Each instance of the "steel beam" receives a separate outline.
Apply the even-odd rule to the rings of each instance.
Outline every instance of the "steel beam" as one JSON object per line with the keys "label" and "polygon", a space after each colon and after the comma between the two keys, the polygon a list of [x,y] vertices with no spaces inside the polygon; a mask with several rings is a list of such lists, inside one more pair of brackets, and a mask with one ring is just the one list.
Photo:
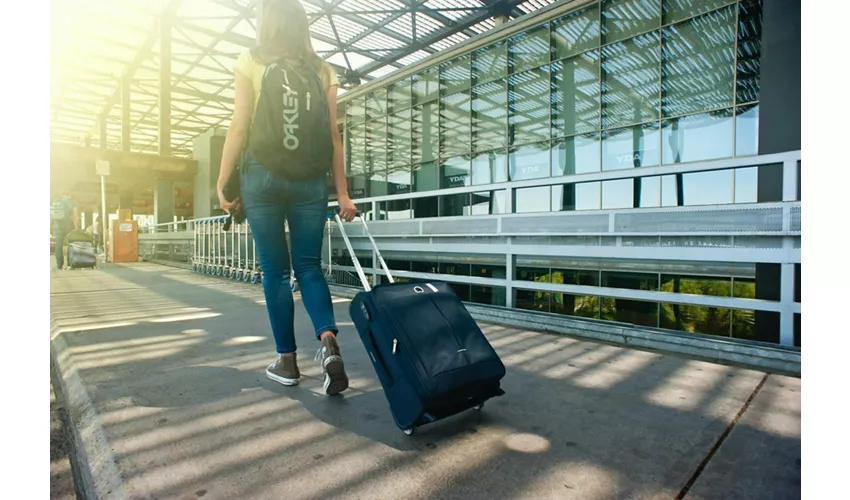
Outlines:
{"label": "steel beam", "polygon": [[162,156],[167,156],[171,154],[171,78],[171,54],[172,28],[173,16],[167,12],[163,12],[160,21],[160,68],[159,103],[159,154]]}
{"label": "steel beam", "polygon": [[517,5],[521,4],[525,0],[508,0],[504,2],[492,4],[489,9],[482,11],[461,20],[457,23],[435,31],[425,38],[422,39],[364,66],[357,71],[357,75],[364,75],[376,70],[384,66],[394,63],[400,59],[419,50],[423,50],[438,41],[467,29],[487,19],[492,16],[494,12],[501,11],[501,9],[512,9]]}
{"label": "steel beam", "polygon": [[121,149],[124,151],[131,151],[131,108],[130,104],[131,94],[131,86],[129,77],[124,77],[121,82]]}
{"label": "steel beam", "polygon": [[[159,37],[159,33],[153,29],[145,41],[140,47],[134,58],[127,67],[123,75],[122,80],[132,78],[135,72],[150,55],[153,48]],[[99,115],[105,116],[110,114],[113,107],[121,101],[123,85],[119,83],[119,85],[108,99]],[[163,8],[163,12],[174,14],[182,2],[182,0],[169,0]]]}

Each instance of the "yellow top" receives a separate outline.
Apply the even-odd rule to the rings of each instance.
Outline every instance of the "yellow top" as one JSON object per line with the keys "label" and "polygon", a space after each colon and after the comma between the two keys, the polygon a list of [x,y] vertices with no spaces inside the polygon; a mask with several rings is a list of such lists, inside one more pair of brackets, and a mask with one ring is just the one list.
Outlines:
{"label": "yellow top", "polygon": [[[248,49],[240,54],[237,60],[234,68],[252,81],[254,92],[254,113],[259,102],[262,79],[266,66],[255,62]],[[323,64],[320,77],[325,93],[334,85],[339,85],[337,74],[329,64]]]}

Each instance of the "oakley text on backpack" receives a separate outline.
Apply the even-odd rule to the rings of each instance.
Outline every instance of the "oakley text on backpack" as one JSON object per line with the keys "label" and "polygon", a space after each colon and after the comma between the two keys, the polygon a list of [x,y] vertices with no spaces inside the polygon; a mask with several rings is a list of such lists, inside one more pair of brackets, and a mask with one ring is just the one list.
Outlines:
{"label": "oakley text on backpack", "polygon": [[331,169],[333,157],[333,144],[331,136],[328,104],[319,75],[309,69],[299,71],[284,61],[277,61],[266,68],[262,81],[259,101],[249,137],[248,152],[258,162],[268,170],[279,173],[291,180],[304,180],[313,179],[326,175]]}

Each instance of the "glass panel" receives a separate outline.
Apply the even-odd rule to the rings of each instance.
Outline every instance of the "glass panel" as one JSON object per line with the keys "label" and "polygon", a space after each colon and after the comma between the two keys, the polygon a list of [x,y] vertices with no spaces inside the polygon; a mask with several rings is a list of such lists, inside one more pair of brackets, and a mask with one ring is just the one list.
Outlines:
{"label": "glass panel", "polygon": [[589,296],[580,296],[568,294],[557,293],[553,293],[551,301],[551,312],[572,316],[595,319],[599,319],[600,301],[599,297]]}
{"label": "glass panel", "polygon": [[498,190],[494,191],[473,193],[471,199],[471,211],[473,215],[482,215],[501,214],[506,213],[506,190]]}
{"label": "glass panel", "polygon": [[604,320],[628,323],[641,326],[658,327],[658,303],[623,299],[607,298],[601,298],[601,313],[600,318]]}
{"label": "glass panel", "polygon": [[595,4],[569,14],[552,22],[552,36],[555,59],[563,59],[581,53],[599,46],[600,25],[599,20],[599,5]]}
{"label": "glass panel", "polygon": [[508,117],[507,108],[507,80],[498,80],[474,88],[472,96],[472,119],[473,149],[479,152],[506,146]]}
{"label": "glass panel", "polygon": [[366,111],[365,106],[365,98],[361,96],[346,103],[346,122],[349,126],[365,122]]}
{"label": "glass panel", "polygon": [[577,174],[596,172],[600,171],[600,139],[598,133],[570,137],[565,139],[561,139],[554,142],[551,149],[552,176],[563,176]]}
{"label": "glass panel", "polygon": [[520,144],[545,140],[549,138],[551,133],[549,123],[550,118],[549,95],[550,88],[548,67],[541,68],[514,75],[509,78],[509,144]]}
{"label": "glass panel", "polygon": [[659,275],[654,273],[645,273],[618,271],[601,271],[602,286],[605,287],[627,289],[635,290],[658,291]]}
{"label": "glass panel", "polygon": [[382,214],[389,220],[405,219],[409,219],[413,216],[410,208],[411,204],[409,199],[405,199],[403,200],[395,200],[381,203]]}
{"label": "glass panel", "polygon": [[471,268],[470,264],[454,263],[438,263],[439,274],[446,274],[462,276],[471,276]]}
{"label": "glass panel", "polygon": [[367,120],[381,117],[387,114],[387,88],[380,88],[366,95],[366,104]]}
{"label": "glass panel", "polygon": [[735,72],[735,7],[728,7],[667,28],[662,30],[663,46],[662,112],[664,116],[678,116],[727,107],[733,104]]}
{"label": "glass panel", "polygon": [[800,303],[801,301],[801,263],[794,263],[794,301]]}
{"label": "glass panel", "polygon": [[516,279],[522,281],[531,281],[545,283],[551,283],[551,274],[549,268],[540,268],[518,267],[516,270]]}
{"label": "glass panel", "polygon": [[507,182],[507,152],[503,150],[477,154],[472,161],[472,184],[474,185]]}
{"label": "glass panel", "polygon": [[683,183],[682,187],[683,195],[683,199],[681,205],[685,206],[708,205],[731,204],[733,201],[733,170],[690,173],[682,175]]}
{"label": "glass panel", "polygon": [[674,23],[718,8],[729,3],[729,0],[664,0],[662,3],[662,16],[664,25]]}
{"label": "glass panel", "polygon": [[412,159],[413,163],[429,162],[436,160],[439,149],[439,131],[438,126],[439,120],[438,105],[437,101],[432,103],[413,108],[412,121]]}
{"label": "glass panel", "polygon": [[420,104],[430,102],[437,99],[439,95],[439,72],[437,66],[414,76],[412,85],[413,103]]}
{"label": "glass panel", "polygon": [[735,156],[757,155],[758,152],[759,104],[743,106],[736,108],[735,141]]}
{"label": "glass panel", "polygon": [[801,347],[801,314],[794,313],[794,347]]}
{"label": "glass panel", "polygon": [[356,175],[366,173],[366,158],[365,135],[365,125],[356,125],[351,127],[347,130],[346,137],[346,170],[348,175]]}
{"label": "glass panel", "polygon": [[735,169],[735,184],[734,203],[756,203],[758,192],[758,167],[751,167]]}
{"label": "glass panel", "polygon": [[568,60],[552,63],[552,136],[572,135],[578,133],[597,131],[600,127],[599,72],[599,51],[594,51],[587,54],[578,56]]}
{"label": "glass panel", "polygon": [[438,166],[436,162],[429,162],[414,166],[413,176],[414,192],[421,192],[439,189]]}
{"label": "glass panel", "polygon": [[[580,183],[575,185],[575,194],[574,198],[575,202],[575,210],[597,210],[600,208],[601,200],[601,182],[590,182],[588,183]],[[564,197],[565,202],[568,197]]]}
{"label": "glass panel", "polygon": [[513,148],[510,152],[509,157],[509,180],[523,180],[547,177],[550,175],[550,156],[549,143],[547,142]]}
{"label": "glass panel", "polygon": [[369,196],[383,196],[388,194],[387,181],[387,173],[386,168],[382,170],[376,170],[372,172],[369,177],[370,181]]}
{"label": "glass panel", "polygon": [[559,284],[565,284],[591,286],[599,286],[599,271],[567,269],[552,269],[552,283]]}
{"label": "glass panel", "polygon": [[366,126],[367,169],[370,174],[370,196],[379,196],[387,194],[386,180],[387,170],[387,126],[386,119],[368,122]]}
{"label": "glass panel", "polygon": [[634,187],[635,197],[639,202],[638,204],[640,208],[661,207],[661,178],[656,176],[652,177],[634,178]]}
{"label": "glass panel", "polygon": [[753,299],[756,298],[755,291],[755,279],[751,278],[741,278],[735,277],[733,280],[733,297],[738,298],[749,298]]}
{"label": "glass panel", "polygon": [[437,195],[432,197],[412,199],[412,209],[414,218],[430,218],[438,216],[438,199]]}
{"label": "glass panel", "polygon": [[550,211],[550,190],[549,186],[542,186],[540,187],[526,188],[514,190],[514,213],[522,213],[545,212]]}
{"label": "glass panel", "polygon": [[660,327],[663,328],[693,333],[708,334],[726,337],[730,336],[731,309],[687,305],[671,304],[662,303],[660,314]]}
{"label": "glass panel", "polygon": [[415,261],[411,263],[411,271],[421,273],[437,274],[439,269],[439,263],[433,262],[427,262]]}
{"label": "glass panel", "polygon": [[662,121],[662,133],[663,163],[668,164],[699,161],[732,157],[734,143],[732,110],[728,109],[707,113]]}
{"label": "glass panel", "polygon": [[761,46],[762,16],[762,0],[744,0],[740,2],[738,36],[737,59],[737,103],[744,103],[758,101],[760,97],[760,68]]}
{"label": "glass panel", "polygon": [[469,54],[465,54],[441,66],[440,77],[442,81],[443,90],[442,95],[449,95],[458,93],[469,89],[471,84],[471,62],[472,58]]}
{"label": "glass panel", "polygon": [[504,287],[493,287],[476,285],[471,287],[471,291],[470,302],[488,305],[495,305],[505,307],[505,302],[506,292]]}
{"label": "glass panel", "polygon": [[471,181],[470,174],[470,159],[465,156],[447,159],[441,163],[441,177],[440,188],[447,188],[460,187],[470,185]]}
{"label": "glass panel", "polygon": [[662,207],[678,206],[678,192],[680,185],[679,179],[682,175],[667,175],[662,177],[662,183],[661,187],[662,193]]}
{"label": "glass panel", "polygon": [[[756,312],[752,310],[732,310],[732,337],[735,338],[751,340],[758,340],[755,325]],[[765,313],[763,314],[776,314],[778,317],[778,313]]]}
{"label": "glass panel", "polygon": [[442,217],[461,216],[466,216],[471,214],[470,195],[469,193],[462,193],[464,194],[446,195],[440,197],[439,215]]}
{"label": "glass panel", "polygon": [[388,165],[392,167],[400,167],[409,166],[411,162],[411,150],[412,146],[411,139],[411,109],[406,109],[388,117],[388,140],[387,144],[388,154]]}
{"label": "glass panel", "polygon": [[655,31],[625,41],[605,46],[602,51],[602,125],[604,129],[659,119],[660,105],[660,35]]}
{"label": "glass panel", "polygon": [[362,173],[356,175],[348,176],[347,179],[349,195],[352,199],[364,198],[368,196],[367,190],[369,182],[368,174]]}
{"label": "glass panel", "polygon": [[633,168],[638,168],[644,166],[654,166],[659,164],[659,144],[660,138],[658,122],[602,132],[602,170],[615,170]]}
{"label": "glass panel", "polygon": [[478,50],[473,53],[472,68],[472,79],[475,85],[481,84],[507,77],[507,43],[504,41],[500,41]]}
{"label": "glass panel", "polygon": [[604,0],[602,15],[602,29],[603,43],[609,43],[621,40],[661,27],[661,0]]}
{"label": "glass panel", "polygon": [[470,92],[466,91],[441,98],[440,126],[441,142],[441,155],[446,156],[456,156],[469,152],[471,148],[471,101]]}
{"label": "glass panel", "polygon": [[536,311],[541,312],[549,312],[550,293],[546,292],[526,290],[516,290],[515,303],[515,307],[519,309]]}
{"label": "glass panel", "polygon": [[412,101],[411,84],[411,78],[407,77],[390,85],[389,96],[389,104],[390,112],[397,111],[410,107]]}
{"label": "glass panel", "polygon": [[471,265],[471,275],[479,277],[488,278],[504,279],[506,276],[506,266],[490,265],[485,266],[477,265]]}
{"label": "glass panel", "polygon": [[466,284],[453,283],[449,283],[449,285],[461,301],[465,302],[469,302],[470,297],[471,293],[471,286]]}
{"label": "glass panel", "polygon": [[402,167],[391,167],[387,176],[387,194],[391,195],[398,194],[407,193],[411,191],[411,186],[412,182],[411,177],[411,170],[410,166],[404,166]]}
{"label": "glass panel", "polygon": [[675,275],[661,274],[661,291],[673,293],[679,293],[695,295],[702,295],[726,297],[730,297],[732,287],[731,278],[681,275]]}
{"label": "glass panel", "polygon": [[515,73],[540,66],[550,61],[550,49],[549,28],[547,24],[524,32],[509,39],[509,45],[510,65],[511,73]]}
{"label": "glass panel", "polygon": [[602,209],[613,209],[634,208],[634,184],[633,179],[622,179],[602,182]]}

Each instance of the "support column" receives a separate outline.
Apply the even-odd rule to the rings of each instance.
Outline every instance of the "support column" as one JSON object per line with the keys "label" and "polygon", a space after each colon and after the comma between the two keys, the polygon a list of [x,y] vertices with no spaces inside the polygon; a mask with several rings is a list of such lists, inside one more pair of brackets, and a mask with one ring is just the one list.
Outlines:
{"label": "support column", "polygon": [[160,21],[160,57],[159,114],[159,154],[162,156],[169,156],[171,152],[171,41],[172,14],[163,11]]}
{"label": "support column", "polygon": [[[764,3],[761,32],[759,120],[758,136],[758,154],[779,153],[801,149],[801,93],[800,84],[801,62],[801,4],[790,0],[776,0]],[[782,304],[780,313],[756,311],[756,339],[793,346],[794,263],[784,262],[780,264],[756,263],[756,298],[778,301]],[[782,166],[772,165],[760,166],[758,172],[758,202],[792,201],[796,196],[796,164]],[[788,252],[793,243],[790,238],[785,238],[784,247]],[[793,175],[791,179],[784,178],[789,174]]]}
{"label": "support column", "polygon": [[107,121],[105,116],[101,116],[99,119],[99,147],[103,149],[107,149],[107,142],[108,138],[107,133]]}
{"label": "support column", "polygon": [[131,151],[131,133],[130,113],[131,109],[130,105],[131,93],[131,89],[130,80],[126,78],[122,80],[121,93],[121,147],[122,151]]}
{"label": "support column", "polygon": [[515,291],[513,287],[513,281],[516,274],[516,256],[513,252],[512,247],[512,237],[507,238],[508,251],[506,254],[506,269],[504,278],[506,282],[505,291],[505,306],[509,308],[513,308],[515,304]]}
{"label": "support column", "polygon": [[170,179],[157,178],[155,181],[154,192],[154,214],[156,224],[167,223],[172,223],[174,219],[174,181]]}
{"label": "support column", "polygon": [[129,211],[128,218],[132,218],[133,212],[133,204],[134,196],[132,191],[122,191],[119,196],[119,212]]}
{"label": "support column", "polygon": [[216,188],[226,130],[213,129],[193,140],[193,158],[199,163],[194,185],[193,215],[195,219],[223,213],[220,208]]}

